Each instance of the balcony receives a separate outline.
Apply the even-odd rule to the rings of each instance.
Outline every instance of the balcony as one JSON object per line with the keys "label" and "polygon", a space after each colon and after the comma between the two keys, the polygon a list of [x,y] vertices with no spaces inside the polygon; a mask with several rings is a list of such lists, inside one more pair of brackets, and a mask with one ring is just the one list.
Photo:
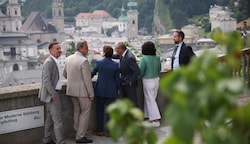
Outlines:
{"label": "balcony", "polygon": [[[32,84],[28,85],[25,85],[0,88],[0,138],[1,144],[20,143],[26,144],[33,143],[42,143],[42,141],[44,130],[44,117],[45,110],[44,103],[40,102],[37,97],[40,86],[40,84]],[[71,137],[74,135],[73,122],[73,108],[72,103],[70,97],[65,95],[66,85],[64,81],[63,91],[60,91],[61,95],[62,106],[64,127],[65,137]],[[242,59],[241,67],[236,70],[232,70],[232,76],[237,76],[242,77],[248,87],[250,86],[250,49],[248,48],[242,50],[242,54],[240,58]],[[159,91],[157,99],[160,111],[162,115],[168,103],[168,99]],[[92,107],[89,124],[88,131],[92,131],[96,130],[95,102],[94,100]],[[141,109],[143,109],[143,104],[144,98],[142,88],[142,84],[139,80],[138,90],[137,88],[139,107]],[[241,104],[248,101],[248,94],[238,98],[238,102]],[[20,122],[26,115],[34,115],[34,119],[29,121]],[[41,121],[38,123],[31,123],[34,120],[38,119]],[[24,126],[31,125],[31,124],[35,125],[32,127],[21,127]],[[223,61],[224,56],[218,58]],[[162,76],[168,73],[162,73],[161,76]],[[31,111],[35,109],[37,111]],[[17,125],[17,127],[14,126]]]}
{"label": "balcony", "polygon": [[[20,143],[26,144],[33,143],[42,143],[42,140],[44,132],[43,121],[45,117],[44,115],[36,115],[35,111],[31,112],[32,108],[34,110],[38,108],[40,113],[45,111],[44,103],[40,102],[38,98],[38,92],[41,84],[29,84],[31,85],[14,86],[10,87],[0,88],[0,128],[0,138],[1,144]],[[66,90],[66,86],[64,83],[63,90],[59,93],[61,93],[62,108],[65,137],[71,137],[74,135],[73,122],[73,109],[72,102],[69,96],[65,95]],[[29,128],[25,129],[25,128],[19,130],[15,130],[12,132],[7,132],[12,130],[6,130],[6,134],[2,128],[5,128],[5,124],[11,126],[6,129],[10,129],[12,124],[13,128],[18,123],[22,124],[22,122],[18,122],[19,120],[21,121],[25,113],[29,113],[34,114],[34,119],[38,118],[43,122],[41,123],[35,124],[33,128]],[[88,131],[92,131],[96,130],[95,100],[92,105]],[[165,108],[167,104],[167,100],[160,92],[157,100],[160,108],[161,114]],[[139,82],[138,91],[138,96],[139,106],[141,110],[143,107],[143,98],[142,87],[141,82]],[[1,115],[2,112],[8,112],[5,114]],[[27,123],[32,123],[31,121]]]}

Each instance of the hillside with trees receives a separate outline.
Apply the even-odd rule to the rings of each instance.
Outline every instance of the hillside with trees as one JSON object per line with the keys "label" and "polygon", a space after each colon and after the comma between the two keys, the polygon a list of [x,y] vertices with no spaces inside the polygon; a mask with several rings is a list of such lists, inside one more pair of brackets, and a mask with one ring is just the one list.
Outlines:
{"label": "hillside with trees", "polygon": [[[230,8],[234,13],[233,17],[235,17],[238,21],[242,21],[250,16],[250,0],[240,0],[238,5],[235,7],[235,0],[211,0],[207,1],[195,0],[136,0],[138,4],[137,9],[139,13],[139,28],[145,28],[151,33],[157,31],[166,31],[172,28],[180,28],[185,25],[192,23],[201,26],[206,29],[209,29],[209,23],[208,14],[210,5],[216,4]],[[118,18],[120,15],[120,11],[122,6],[127,9],[128,0],[62,0],[64,4],[65,22],[74,22],[74,18],[78,13],[83,12],[91,12],[98,9],[101,10],[105,10],[110,13],[113,17]],[[52,0],[26,0],[22,8],[22,13],[24,17],[28,17],[32,11],[38,11],[43,13],[45,17],[50,18],[52,14],[51,10],[51,6]]]}

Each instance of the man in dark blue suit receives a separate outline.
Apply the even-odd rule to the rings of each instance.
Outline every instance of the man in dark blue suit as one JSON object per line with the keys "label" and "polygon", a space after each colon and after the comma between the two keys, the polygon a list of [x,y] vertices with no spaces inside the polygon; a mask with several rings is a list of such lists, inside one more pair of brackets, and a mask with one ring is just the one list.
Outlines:
{"label": "man in dark blue suit", "polygon": [[[140,73],[140,70],[137,63],[136,64],[136,59],[133,53],[129,50],[127,48],[124,42],[116,42],[115,45],[115,50],[119,56],[120,60],[120,64],[121,82],[121,88],[123,97],[127,97],[128,98],[133,102],[136,107],[138,107],[137,94],[137,88],[138,82],[137,84],[138,77]],[[118,57],[114,55],[113,58],[117,58]]]}
{"label": "man in dark blue suit", "polygon": [[171,69],[173,70],[177,70],[180,66],[185,65],[187,65],[190,61],[193,56],[195,56],[194,52],[193,51],[192,47],[186,45],[183,41],[185,34],[181,31],[175,31],[173,35],[173,39],[176,45],[172,56]]}
{"label": "man in dark blue suit", "polygon": [[[91,73],[91,77],[93,77],[98,71],[98,78],[95,85],[94,89],[96,100],[96,106],[97,126],[97,131],[92,134],[99,136],[102,136],[106,134],[106,136],[109,136],[109,134],[106,130],[107,133],[105,133],[103,121],[105,108],[105,105],[108,105],[115,101],[118,96],[118,91],[120,86],[119,67],[118,63],[114,62],[111,58],[113,54],[113,48],[109,46],[104,46],[103,49],[103,53],[104,59],[97,62],[94,67]],[[106,115],[106,121],[109,119],[108,115]]]}

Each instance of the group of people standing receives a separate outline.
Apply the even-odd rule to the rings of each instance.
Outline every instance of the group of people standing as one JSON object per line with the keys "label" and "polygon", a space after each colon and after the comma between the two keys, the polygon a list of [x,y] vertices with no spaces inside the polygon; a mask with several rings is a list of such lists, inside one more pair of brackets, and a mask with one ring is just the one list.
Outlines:
{"label": "group of people standing", "polygon": [[[121,96],[131,100],[137,108],[138,107],[137,92],[138,78],[142,79],[144,98],[144,117],[151,123],[153,127],[159,127],[161,116],[156,100],[159,84],[159,75],[161,71],[161,64],[160,57],[156,55],[156,48],[154,43],[149,41],[144,43],[142,46],[142,52],[143,56],[140,61],[139,66],[134,55],[126,46],[125,42],[117,42],[114,47],[116,54],[111,46],[104,45],[103,50],[103,60],[97,61],[92,71],[91,70],[90,65],[87,59],[88,49],[88,45],[86,41],[77,42],[76,48],[76,52],[72,55],[66,58],[65,66],[62,73],[60,70],[57,59],[61,56],[61,46],[57,43],[51,43],[49,47],[50,55],[43,64],[41,89],[40,87],[39,96],[40,100],[46,103],[46,110],[45,133],[43,141],[46,144],[53,144],[55,143],[52,139],[52,130],[54,125],[54,130],[56,141],[56,144],[64,144],[62,123],[61,108],[59,93],[62,87],[61,80],[63,75],[67,80],[67,84],[66,95],[71,97],[74,109],[74,128],[76,132],[76,143],[89,143],[94,142],[86,137],[86,133],[90,114],[91,105],[95,97],[96,103],[97,129],[93,134],[99,136],[109,136],[109,132],[105,129],[104,118],[105,116],[107,123],[109,116],[105,112],[105,107],[115,101],[118,97],[119,90]],[[183,42],[184,34],[182,31],[176,31],[173,38],[177,46],[172,58],[172,69],[175,70],[182,65],[186,65],[194,55],[192,48],[188,46]],[[98,77],[94,87],[92,85],[92,79],[98,72]],[[119,64],[111,59],[113,59],[120,59]]]}

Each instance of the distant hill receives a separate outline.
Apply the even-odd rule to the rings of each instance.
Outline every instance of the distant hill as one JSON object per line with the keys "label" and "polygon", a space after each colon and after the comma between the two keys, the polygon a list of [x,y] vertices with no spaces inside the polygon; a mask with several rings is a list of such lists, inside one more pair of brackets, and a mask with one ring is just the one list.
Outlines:
{"label": "distant hill", "polygon": [[[190,23],[190,19],[199,18],[197,24],[201,23],[201,26],[207,25],[208,21],[205,19],[208,13],[211,4],[215,4],[228,7],[234,11],[235,13],[234,17],[239,21],[246,19],[250,16],[250,0],[240,0],[237,7],[234,6],[234,1],[228,0],[203,0],[205,1],[197,0],[136,0],[138,4],[137,8],[139,13],[139,28],[145,27],[149,32],[154,34],[155,30],[156,31],[164,32],[172,28],[179,28]],[[98,9],[101,10],[105,10],[110,13],[113,17],[118,18],[123,5],[126,10],[128,1],[129,0],[62,0],[64,4],[65,22],[74,22],[74,16],[81,12],[91,12]],[[23,4],[22,11],[23,16],[26,17],[33,11],[38,11],[43,13],[45,17],[50,18],[52,14],[51,10],[51,6],[52,0],[25,0],[27,1]]]}

